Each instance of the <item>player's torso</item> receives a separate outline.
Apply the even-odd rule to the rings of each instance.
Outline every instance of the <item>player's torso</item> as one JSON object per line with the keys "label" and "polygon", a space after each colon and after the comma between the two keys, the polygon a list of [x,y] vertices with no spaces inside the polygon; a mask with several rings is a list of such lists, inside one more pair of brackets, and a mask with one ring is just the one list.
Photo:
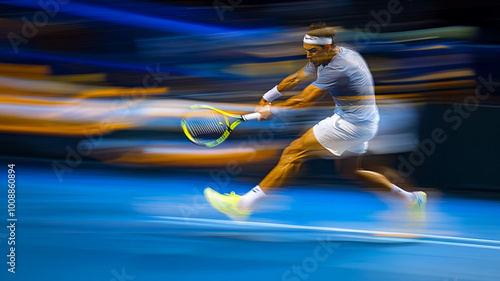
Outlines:
{"label": "player's torso", "polygon": [[[336,105],[336,113],[352,121],[378,120],[378,111],[375,100],[374,91],[374,85],[373,78],[367,64],[361,55],[352,49],[345,47],[339,47],[340,52],[336,55],[328,65],[330,69],[342,72],[344,78],[337,84],[328,91],[333,98]],[[317,70],[318,78],[325,69],[326,66],[320,65]]]}

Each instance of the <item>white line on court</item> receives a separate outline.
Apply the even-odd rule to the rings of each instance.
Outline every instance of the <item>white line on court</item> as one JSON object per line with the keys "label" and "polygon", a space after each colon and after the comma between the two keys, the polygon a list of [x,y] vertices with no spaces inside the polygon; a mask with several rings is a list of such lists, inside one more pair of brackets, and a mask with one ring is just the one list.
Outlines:
{"label": "white line on court", "polygon": [[[288,224],[248,221],[237,221],[213,219],[163,216],[153,216],[159,219],[175,221],[182,221],[187,224],[191,222],[208,223],[212,225],[246,226],[286,229],[311,230],[327,232],[349,233],[366,234],[373,235],[375,239],[381,240],[404,241],[413,241],[419,243],[450,245],[467,247],[482,248],[500,250],[500,241],[474,238],[448,236],[425,234],[377,231],[340,228],[313,226],[309,226]],[[435,240],[422,240],[424,239],[437,239]],[[470,244],[472,243],[482,243],[480,244]],[[492,245],[483,245],[485,244],[494,244]],[[386,237],[388,236],[395,236],[393,237]]]}

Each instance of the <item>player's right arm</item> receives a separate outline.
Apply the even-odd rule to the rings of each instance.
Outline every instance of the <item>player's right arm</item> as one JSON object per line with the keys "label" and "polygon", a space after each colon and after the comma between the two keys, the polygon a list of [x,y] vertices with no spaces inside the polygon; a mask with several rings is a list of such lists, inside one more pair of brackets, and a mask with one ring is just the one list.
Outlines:
{"label": "player's right arm", "polygon": [[290,75],[281,81],[278,85],[278,91],[283,91],[287,90],[292,89],[303,81],[308,80],[309,77],[305,74],[304,69],[305,68],[301,68],[300,70]]}
{"label": "player's right arm", "polygon": [[[277,89],[279,92],[284,91],[291,89],[292,89],[304,81],[311,79],[310,77],[305,74],[304,69],[305,68],[301,68],[300,70],[290,75],[285,78],[277,85]],[[271,102],[267,100],[263,97],[260,101],[255,110],[256,111],[261,107],[265,106],[271,103]]]}

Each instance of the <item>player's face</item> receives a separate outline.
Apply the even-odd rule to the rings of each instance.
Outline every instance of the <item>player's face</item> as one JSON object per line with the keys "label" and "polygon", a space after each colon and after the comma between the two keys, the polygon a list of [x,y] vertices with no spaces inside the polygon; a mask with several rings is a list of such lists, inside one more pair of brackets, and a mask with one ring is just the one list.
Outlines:
{"label": "player's face", "polygon": [[329,58],[328,55],[329,48],[325,47],[330,45],[323,46],[306,43],[304,43],[303,46],[306,51],[307,57],[311,63],[312,62],[315,66],[319,66],[321,63]]}

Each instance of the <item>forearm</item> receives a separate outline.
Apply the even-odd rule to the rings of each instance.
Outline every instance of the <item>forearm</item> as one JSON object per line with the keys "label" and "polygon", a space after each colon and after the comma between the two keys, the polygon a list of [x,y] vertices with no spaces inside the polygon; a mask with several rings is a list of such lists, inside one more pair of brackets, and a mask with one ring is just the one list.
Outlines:
{"label": "forearm", "polygon": [[316,87],[311,84],[303,90],[301,94],[292,97],[281,103],[274,104],[273,106],[269,108],[270,112],[274,115],[278,115],[283,114],[283,111],[290,108],[302,108],[310,106],[327,92]]}
{"label": "forearm", "polygon": [[281,81],[277,86],[278,91],[284,91],[292,89],[296,87],[301,81],[301,80],[299,77],[298,73],[295,73],[290,75]]}
{"label": "forearm", "polygon": [[[278,103],[273,103],[273,107],[275,108],[276,112],[285,108],[303,108],[308,106],[312,104],[313,97],[305,92],[302,92],[301,94],[293,96],[286,100],[282,102]],[[261,100],[261,101],[258,106],[270,106],[271,103],[267,101],[265,97]]]}
{"label": "forearm", "polygon": [[282,103],[278,103],[273,106],[275,112],[271,112],[271,102],[282,96],[280,91],[290,89],[294,87],[304,80],[308,78],[302,69],[297,72],[287,77],[276,86],[265,94],[254,111],[261,113],[259,121],[267,119],[272,114],[276,114],[283,108],[299,108],[306,107],[312,104],[312,102],[322,95],[324,91],[316,87],[311,84],[303,90],[301,94],[292,97]]}
{"label": "forearm", "polygon": [[326,91],[319,89],[311,84],[305,88],[300,94],[291,97],[285,101],[280,103],[274,104],[274,106],[285,107],[297,108],[301,108],[306,107],[311,105],[326,93]]}
{"label": "forearm", "polygon": [[281,91],[284,91],[292,89],[302,82],[309,78],[301,68],[300,70],[288,76],[272,89],[267,92],[263,97],[259,105],[263,105],[267,103],[267,102],[271,102],[282,96]]}
{"label": "forearm", "polygon": [[276,103],[272,105],[268,105],[270,114],[274,115],[281,116],[288,110],[286,109],[294,109],[303,108],[307,107],[313,103],[309,101],[307,101],[298,95],[293,97],[292,97],[283,102],[279,103]]}
{"label": "forearm", "polygon": [[302,95],[298,95],[291,97],[283,102],[279,103],[273,104],[273,106],[280,107],[301,108],[306,107],[310,105],[313,102],[309,99],[308,99]]}
{"label": "forearm", "polygon": [[287,108],[302,108],[306,107],[310,105],[314,99],[313,95],[306,95],[309,93],[304,91],[300,94],[292,97],[281,103],[276,103],[271,106],[271,103],[267,101],[263,98],[257,107],[256,111],[261,113],[261,117],[258,121],[267,119],[271,115],[280,115],[284,114]]}

